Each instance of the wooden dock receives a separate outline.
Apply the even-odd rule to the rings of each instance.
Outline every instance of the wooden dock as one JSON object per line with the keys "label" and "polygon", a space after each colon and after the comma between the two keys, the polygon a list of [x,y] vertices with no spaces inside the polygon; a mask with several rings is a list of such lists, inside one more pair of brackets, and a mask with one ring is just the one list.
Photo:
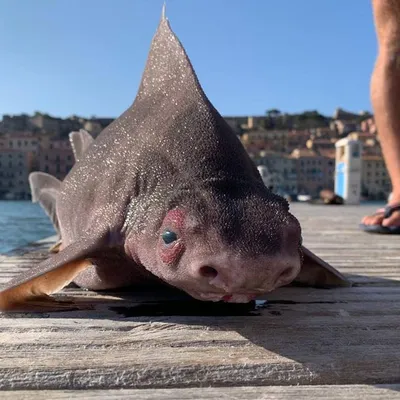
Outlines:
{"label": "wooden dock", "polygon": [[[360,232],[357,225],[363,214],[375,211],[373,207],[337,206],[314,206],[303,204],[292,204],[292,210],[302,223],[304,244],[348,276],[354,283],[354,287],[330,290],[288,287],[280,289],[265,297],[269,301],[248,305],[217,305],[191,301],[176,292],[127,294],[123,293],[98,294],[69,287],[63,293],[96,299],[95,310],[45,314],[0,315],[0,399],[68,399],[72,398],[199,399],[400,399],[400,236],[372,235]],[[0,283],[9,280],[12,276],[46,257],[51,240],[44,240],[8,256],[0,256]]]}

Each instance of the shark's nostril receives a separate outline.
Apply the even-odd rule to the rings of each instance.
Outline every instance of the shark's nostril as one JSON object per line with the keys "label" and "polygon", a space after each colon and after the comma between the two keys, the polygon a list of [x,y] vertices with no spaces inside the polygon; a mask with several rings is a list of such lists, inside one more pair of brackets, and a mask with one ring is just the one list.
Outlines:
{"label": "shark's nostril", "polygon": [[206,266],[202,266],[199,271],[201,276],[208,278],[213,278],[217,277],[218,273],[216,269],[212,267]]}

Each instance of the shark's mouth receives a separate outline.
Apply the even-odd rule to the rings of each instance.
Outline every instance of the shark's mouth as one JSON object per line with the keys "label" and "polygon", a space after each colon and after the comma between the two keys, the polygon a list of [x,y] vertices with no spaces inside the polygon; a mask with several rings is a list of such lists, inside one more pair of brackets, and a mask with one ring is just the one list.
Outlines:
{"label": "shark's mouth", "polygon": [[207,293],[191,291],[187,293],[196,299],[204,301],[218,302],[220,301],[228,303],[246,303],[250,302],[258,296],[262,294],[260,293],[220,293]]}
{"label": "shark's mouth", "polygon": [[230,303],[246,303],[251,301],[255,299],[258,295],[256,294],[229,294],[222,297],[222,301]]}

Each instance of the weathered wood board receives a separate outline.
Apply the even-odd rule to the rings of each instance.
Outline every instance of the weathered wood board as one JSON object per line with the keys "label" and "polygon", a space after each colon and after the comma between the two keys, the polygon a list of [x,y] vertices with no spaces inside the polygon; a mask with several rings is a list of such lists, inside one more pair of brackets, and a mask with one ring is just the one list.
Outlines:
{"label": "weathered wood board", "polygon": [[[265,398],[311,398],[325,392],[325,399],[342,398],[396,398],[400,380],[400,236],[369,235],[358,231],[360,216],[375,209],[370,207],[293,205],[293,211],[302,223],[305,245],[350,277],[355,282],[355,287],[329,290],[289,287],[280,289],[265,297],[269,301],[256,309],[254,305],[223,307],[195,303],[175,292],[155,293],[139,293],[129,296],[125,293],[92,293],[71,287],[62,292],[96,300],[95,310],[45,314],[0,315],[0,389],[26,389],[30,399],[30,389],[160,389],[152,398],[225,398]],[[0,259],[0,282],[4,282],[19,271],[46,257],[51,240],[31,246],[27,254],[18,253]],[[120,391],[84,391],[88,397],[120,398]],[[293,387],[289,385],[351,385],[334,387],[331,392],[319,386]],[[73,392],[56,391],[53,398],[73,398]],[[143,390],[132,396],[139,399],[151,398],[151,393]],[[24,397],[24,392],[2,392],[1,399],[17,393]],[[258,386],[254,388],[216,388],[228,386]],[[189,387],[215,387],[195,392]],[[180,396],[165,389],[181,388]],[[350,394],[352,385],[374,385],[370,386],[354,386],[354,393]],[[395,386],[376,387],[377,384],[391,384]]]}
{"label": "weathered wood board", "polygon": [[57,400],[72,399],[97,399],[102,398],[111,400],[122,399],[149,400],[209,400],[213,399],[230,400],[322,400],[395,400],[400,399],[400,385],[377,385],[373,386],[363,385],[316,386],[291,386],[247,387],[202,388],[174,389],[123,389],[75,391],[68,390],[62,391],[57,390],[47,391],[20,391],[16,392],[8,391],[1,392],[2,399],[24,400],[47,399]]}

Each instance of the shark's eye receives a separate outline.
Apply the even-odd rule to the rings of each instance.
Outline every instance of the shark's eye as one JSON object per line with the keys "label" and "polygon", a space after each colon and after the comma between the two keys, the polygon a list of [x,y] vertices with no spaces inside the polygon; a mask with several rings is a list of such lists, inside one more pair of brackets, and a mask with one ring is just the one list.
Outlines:
{"label": "shark's eye", "polygon": [[168,245],[171,244],[177,240],[177,234],[174,232],[169,230],[165,230],[162,235],[162,240],[163,238],[164,243]]}

